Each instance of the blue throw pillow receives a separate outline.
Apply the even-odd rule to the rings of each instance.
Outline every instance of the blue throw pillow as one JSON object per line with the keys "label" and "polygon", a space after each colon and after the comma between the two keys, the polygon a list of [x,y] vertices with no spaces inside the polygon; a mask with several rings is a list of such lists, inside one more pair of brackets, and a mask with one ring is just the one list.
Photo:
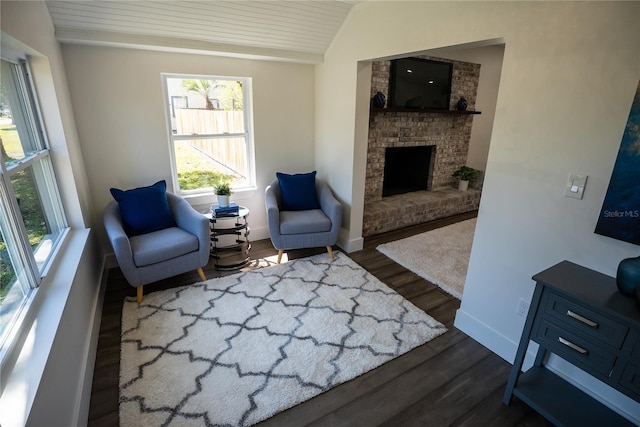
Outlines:
{"label": "blue throw pillow", "polygon": [[177,226],[171,213],[166,194],[166,182],[162,180],[150,186],[137,188],[125,191],[113,188],[109,189],[112,195],[119,205],[121,215],[124,225],[125,232],[130,236],[134,236],[144,234],[163,229]]}
{"label": "blue throw pillow", "polygon": [[317,199],[315,181],[316,171],[304,174],[297,174],[291,175],[278,172],[276,174],[280,187],[282,199],[282,210],[295,211],[304,210],[319,209],[320,207]]}

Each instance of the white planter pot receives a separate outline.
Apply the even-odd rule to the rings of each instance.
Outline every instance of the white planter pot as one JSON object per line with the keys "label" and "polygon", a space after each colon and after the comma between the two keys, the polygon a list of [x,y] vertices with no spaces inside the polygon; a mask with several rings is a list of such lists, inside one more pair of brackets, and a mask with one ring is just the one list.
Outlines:
{"label": "white planter pot", "polygon": [[220,207],[228,207],[229,205],[229,195],[217,195],[218,205]]}
{"label": "white planter pot", "polygon": [[458,186],[458,190],[463,191],[467,191],[468,189],[469,181],[465,180],[460,180]]}

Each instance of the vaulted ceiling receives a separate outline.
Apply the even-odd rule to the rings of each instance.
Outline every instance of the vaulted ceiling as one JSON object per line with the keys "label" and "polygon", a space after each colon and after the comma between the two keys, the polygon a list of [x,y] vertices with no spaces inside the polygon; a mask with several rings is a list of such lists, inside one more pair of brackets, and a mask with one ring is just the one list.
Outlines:
{"label": "vaulted ceiling", "polygon": [[124,1],[113,0],[71,1],[48,0],[47,4],[54,24],[57,39],[64,43],[102,45],[191,52],[206,54],[276,59],[312,63],[321,63],[325,52],[356,1],[323,0],[319,1],[230,1],[216,0],[182,1],[178,0]]}

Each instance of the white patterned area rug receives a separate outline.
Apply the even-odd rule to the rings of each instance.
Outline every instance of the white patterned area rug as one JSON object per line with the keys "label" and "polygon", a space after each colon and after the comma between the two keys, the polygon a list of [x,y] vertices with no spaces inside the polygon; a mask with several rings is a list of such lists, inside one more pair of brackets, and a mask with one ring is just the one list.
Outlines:
{"label": "white patterned area rug", "polygon": [[399,264],[436,285],[451,295],[458,299],[462,298],[476,224],[476,217],[403,239],[379,245],[376,249]]}
{"label": "white patterned area rug", "polygon": [[211,425],[242,426],[256,423],[368,371],[446,332],[446,328],[371,275],[342,253],[337,253],[334,261],[324,254],[146,295],[140,308],[133,297],[125,299],[122,322],[120,384],[120,426],[196,426]]}

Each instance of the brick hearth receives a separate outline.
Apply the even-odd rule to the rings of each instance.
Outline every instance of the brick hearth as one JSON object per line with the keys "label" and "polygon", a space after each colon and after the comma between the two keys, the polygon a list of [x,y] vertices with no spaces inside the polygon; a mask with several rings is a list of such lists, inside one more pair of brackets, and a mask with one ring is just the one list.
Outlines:
{"label": "brick hearth", "polygon": [[379,201],[365,202],[363,222],[363,236],[365,237],[420,223],[461,213],[477,210],[480,202],[481,190],[471,189],[465,192],[452,188],[435,191],[422,191],[403,194],[386,197]]}

